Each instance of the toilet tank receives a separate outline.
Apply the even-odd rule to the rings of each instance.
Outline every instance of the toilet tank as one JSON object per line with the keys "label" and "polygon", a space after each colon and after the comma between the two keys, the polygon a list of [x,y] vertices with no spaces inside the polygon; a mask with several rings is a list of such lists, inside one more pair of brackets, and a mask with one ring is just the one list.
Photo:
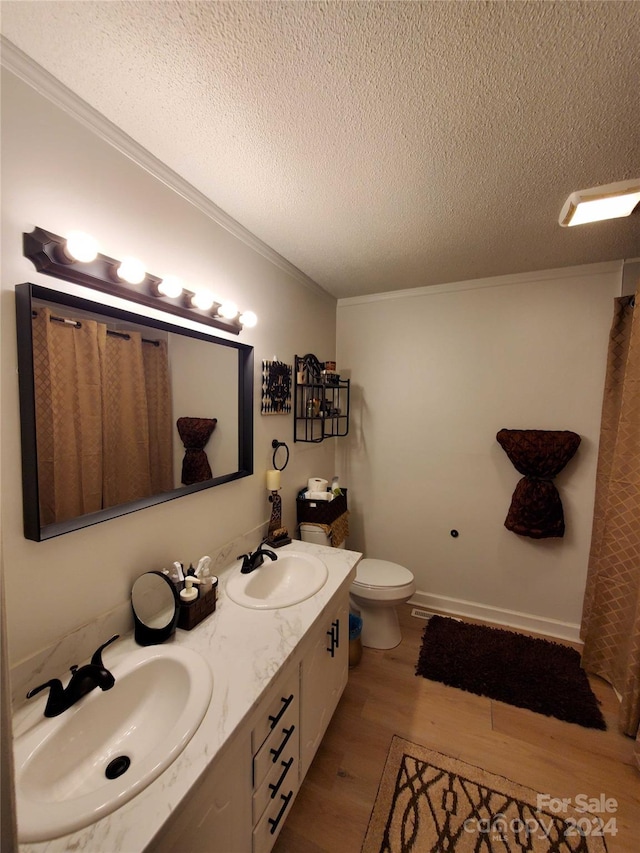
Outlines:
{"label": "toilet tank", "polygon": [[[300,539],[306,542],[327,547],[332,547],[330,537],[326,534],[322,528],[316,525],[307,523],[302,523],[299,525],[300,533]],[[345,542],[342,542],[339,548],[345,548]]]}

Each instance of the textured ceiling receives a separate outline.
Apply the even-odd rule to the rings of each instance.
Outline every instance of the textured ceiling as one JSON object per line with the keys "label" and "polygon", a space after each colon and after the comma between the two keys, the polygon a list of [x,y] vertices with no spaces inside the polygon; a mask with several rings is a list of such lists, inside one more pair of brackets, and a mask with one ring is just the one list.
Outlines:
{"label": "textured ceiling", "polygon": [[215,203],[332,294],[341,297],[640,255],[640,216],[562,230],[556,222],[565,197],[574,190],[640,176],[640,2],[124,2],[2,2],[2,29],[4,36]]}

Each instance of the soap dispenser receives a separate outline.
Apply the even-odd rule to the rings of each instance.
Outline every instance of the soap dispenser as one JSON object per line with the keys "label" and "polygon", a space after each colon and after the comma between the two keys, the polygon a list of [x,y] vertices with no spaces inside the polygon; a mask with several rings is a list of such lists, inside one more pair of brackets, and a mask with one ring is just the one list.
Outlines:
{"label": "soap dispenser", "polygon": [[185,587],[180,592],[181,603],[189,604],[198,599],[198,590],[192,585],[202,583],[199,579],[194,576],[188,575],[185,578]]}

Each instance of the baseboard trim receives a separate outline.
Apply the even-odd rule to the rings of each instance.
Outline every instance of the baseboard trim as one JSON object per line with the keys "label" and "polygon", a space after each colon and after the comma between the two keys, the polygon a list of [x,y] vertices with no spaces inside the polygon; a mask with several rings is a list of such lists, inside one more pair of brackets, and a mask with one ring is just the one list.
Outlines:
{"label": "baseboard trim", "polygon": [[407,603],[428,610],[456,616],[468,617],[512,628],[529,631],[549,637],[581,643],[578,624],[569,623],[515,611],[486,605],[446,596],[441,596],[417,591]]}

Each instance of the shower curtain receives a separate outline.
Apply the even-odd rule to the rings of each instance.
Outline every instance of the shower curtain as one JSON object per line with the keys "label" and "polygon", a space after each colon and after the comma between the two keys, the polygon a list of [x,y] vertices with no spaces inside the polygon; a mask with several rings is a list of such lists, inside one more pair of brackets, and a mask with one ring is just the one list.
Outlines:
{"label": "shower curtain", "polygon": [[614,316],[611,332],[603,403],[591,547],[581,629],[584,644],[582,664],[585,669],[606,679],[622,697],[619,721],[620,730],[636,739],[636,760],[640,768],[640,400],[640,319],[639,293],[634,297],[627,296],[615,300]]}
{"label": "shower curtain", "polygon": [[171,443],[172,439],[170,389],[166,342],[145,342],[139,333],[111,331],[103,324],[92,320],[63,317],[42,306],[33,315],[34,370],[38,471],[41,524],[59,522],[173,488]]}

